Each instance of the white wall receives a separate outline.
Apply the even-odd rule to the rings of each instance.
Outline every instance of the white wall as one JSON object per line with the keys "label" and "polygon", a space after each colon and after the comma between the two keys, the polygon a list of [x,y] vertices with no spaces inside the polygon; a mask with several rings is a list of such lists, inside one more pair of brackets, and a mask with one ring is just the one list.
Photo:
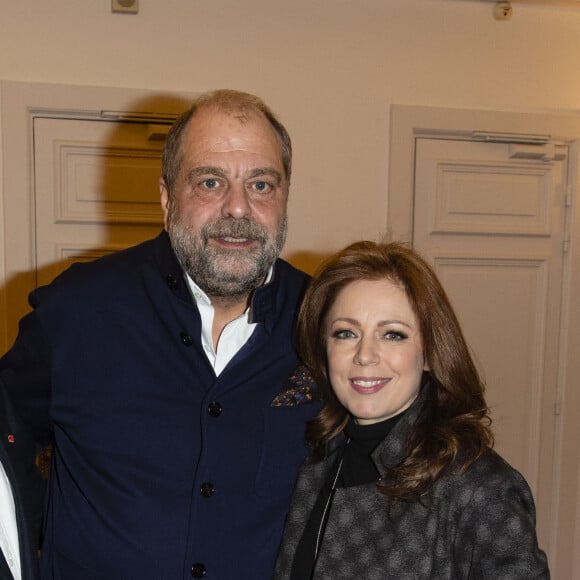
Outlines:
{"label": "white wall", "polygon": [[[580,108],[580,2],[515,2],[512,20],[500,23],[492,18],[493,2],[458,0],[141,0],[138,16],[110,13],[110,0],[41,0],[17,1],[0,0],[0,80],[151,89],[160,91],[197,92],[225,86],[258,93],[272,106],[292,133],[295,151],[295,165],[290,207],[291,228],[285,255],[325,254],[361,237],[376,238],[386,228],[387,214],[389,108],[392,103],[495,110],[576,113]],[[568,391],[562,442],[564,464],[577,450],[577,419],[580,395],[578,390]],[[580,490],[576,468],[565,486],[572,506]],[[575,247],[580,249],[580,211],[574,208]],[[0,291],[5,248],[0,234]],[[563,570],[572,570],[573,554],[567,552]],[[568,527],[567,536],[579,538],[580,530]],[[573,287],[580,287],[580,274],[576,268]],[[4,191],[0,190],[0,225]],[[572,580],[568,573],[555,579]]]}
{"label": "white wall", "polygon": [[512,21],[498,22],[492,18],[492,2],[447,0],[140,0],[139,15],[111,14],[109,0],[63,0],[16,2],[0,1],[0,79],[188,91],[233,87],[258,93],[277,111],[293,135],[296,154],[291,206],[291,229],[286,254],[308,250],[329,251],[359,237],[375,237],[386,224],[389,104],[393,103],[515,110],[576,109],[580,103],[580,77],[577,58],[580,54],[580,6],[515,3]]}

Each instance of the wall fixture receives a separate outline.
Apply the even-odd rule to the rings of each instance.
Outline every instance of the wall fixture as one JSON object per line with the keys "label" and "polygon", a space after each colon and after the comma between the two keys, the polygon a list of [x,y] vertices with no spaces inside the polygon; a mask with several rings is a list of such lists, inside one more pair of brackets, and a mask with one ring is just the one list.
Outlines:
{"label": "wall fixture", "polygon": [[139,9],[139,0],[111,0],[111,13],[122,13],[137,14]]}
{"label": "wall fixture", "polygon": [[493,11],[493,15],[496,20],[510,20],[513,13],[513,9],[511,3],[508,1],[498,1],[494,6]]}

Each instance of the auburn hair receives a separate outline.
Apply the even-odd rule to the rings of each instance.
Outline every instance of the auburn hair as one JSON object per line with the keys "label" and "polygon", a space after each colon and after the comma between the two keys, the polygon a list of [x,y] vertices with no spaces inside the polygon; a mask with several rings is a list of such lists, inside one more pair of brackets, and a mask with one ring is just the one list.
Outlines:
{"label": "auburn hair", "polygon": [[350,245],[323,263],[316,273],[307,290],[299,313],[297,329],[297,344],[301,357],[319,386],[324,404],[317,416],[308,423],[306,437],[312,451],[312,462],[324,459],[327,443],[343,430],[349,418],[348,412],[338,400],[328,379],[326,344],[328,333],[328,313],[342,289],[354,282],[364,280],[389,280],[403,289],[418,321],[427,367],[421,393],[423,404],[408,441],[406,455],[378,484],[379,490],[389,498],[410,501],[419,500],[451,465],[463,471],[493,445],[489,413],[484,396],[484,386],[471,356],[456,315],[444,290],[434,271],[418,253],[402,243],[380,243],[362,241]]}

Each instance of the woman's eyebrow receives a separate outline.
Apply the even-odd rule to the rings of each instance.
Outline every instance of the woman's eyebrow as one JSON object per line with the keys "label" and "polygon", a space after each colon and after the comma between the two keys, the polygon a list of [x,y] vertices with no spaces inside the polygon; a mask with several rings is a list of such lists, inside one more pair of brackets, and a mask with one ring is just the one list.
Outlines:
{"label": "woman's eyebrow", "polygon": [[411,329],[413,328],[413,326],[407,322],[404,321],[399,319],[388,319],[379,322],[379,326],[387,326],[393,324],[399,324]]}

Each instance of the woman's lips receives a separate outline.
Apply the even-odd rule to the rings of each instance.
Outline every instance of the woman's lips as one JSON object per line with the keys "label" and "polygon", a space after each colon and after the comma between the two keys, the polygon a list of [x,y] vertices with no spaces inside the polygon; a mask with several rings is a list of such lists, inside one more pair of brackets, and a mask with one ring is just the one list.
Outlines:
{"label": "woman's lips", "polygon": [[379,391],[388,383],[390,379],[383,377],[352,377],[349,379],[352,388],[358,393],[364,395],[370,395]]}

